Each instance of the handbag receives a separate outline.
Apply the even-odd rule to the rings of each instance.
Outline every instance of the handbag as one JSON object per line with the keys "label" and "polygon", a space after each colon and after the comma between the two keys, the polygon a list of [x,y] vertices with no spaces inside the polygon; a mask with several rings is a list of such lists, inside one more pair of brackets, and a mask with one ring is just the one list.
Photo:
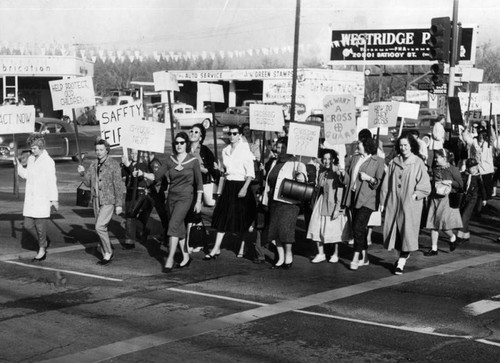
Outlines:
{"label": "handbag", "polygon": [[89,207],[90,202],[91,200],[91,190],[87,188],[86,187],[82,188],[83,182],[81,182],[81,184],[77,187],[76,204],[77,206],[84,207]]}
{"label": "handbag", "polygon": [[450,194],[452,188],[450,184],[447,184],[440,181],[437,181],[435,184],[435,191],[436,195],[441,196],[445,196],[449,194]]}
{"label": "handbag", "polygon": [[208,242],[208,235],[209,235],[207,230],[202,219],[200,217],[200,223],[199,223],[195,225],[191,226],[189,236],[189,241],[188,245],[193,248],[198,247],[205,247],[205,246]]}
{"label": "handbag", "polygon": [[[303,203],[307,203],[311,201],[313,197],[315,190],[315,185],[304,182],[300,182],[296,180],[285,178],[282,183],[279,196],[282,198],[294,200]],[[307,180],[306,174],[302,173],[305,178]]]}
{"label": "handbag", "polygon": [[371,212],[370,218],[368,222],[367,226],[381,226],[382,224],[382,215],[380,211],[378,210]]}
{"label": "handbag", "polygon": [[210,182],[206,184],[203,184],[203,201],[205,205],[211,207],[215,205],[215,201],[214,196],[217,190],[217,186],[214,182]]}
{"label": "handbag", "polygon": [[461,207],[464,197],[465,193],[455,192],[453,192],[449,194],[449,202],[450,208],[457,209]]}

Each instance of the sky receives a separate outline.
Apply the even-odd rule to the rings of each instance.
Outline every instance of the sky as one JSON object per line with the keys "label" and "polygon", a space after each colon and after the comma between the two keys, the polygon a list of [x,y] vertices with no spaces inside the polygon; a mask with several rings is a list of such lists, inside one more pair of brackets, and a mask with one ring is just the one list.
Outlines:
{"label": "sky", "polygon": [[[145,51],[193,51],[242,50],[269,47],[293,46],[296,0],[85,0],[0,0],[0,44],[74,44],[111,50],[130,49]],[[410,27],[428,28],[432,17],[452,16],[453,0],[301,0],[300,42],[306,44],[329,45],[330,30],[396,29]],[[459,20],[465,25],[479,24],[478,45],[490,40],[495,44],[500,42],[497,36],[500,32],[500,0],[459,0]]]}

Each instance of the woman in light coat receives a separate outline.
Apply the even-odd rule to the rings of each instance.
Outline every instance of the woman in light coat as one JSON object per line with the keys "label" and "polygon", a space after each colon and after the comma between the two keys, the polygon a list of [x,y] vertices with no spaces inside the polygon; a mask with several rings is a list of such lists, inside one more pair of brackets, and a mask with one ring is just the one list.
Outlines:
{"label": "woman in light coat", "polygon": [[418,250],[418,239],[424,199],[431,193],[431,186],[427,168],[422,159],[418,156],[419,150],[419,144],[411,134],[407,134],[400,137],[396,144],[396,150],[398,154],[389,164],[388,169],[382,185],[380,197],[381,201],[381,210],[385,211],[385,218],[383,230],[384,247],[390,250],[395,249],[400,252],[398,260],[395,265],[394,274],[401,275],[411,252]]}
{"label": "woman in light coat", "polygon": [[[56,174],[54,162],[45,149],[45,140],[43,135],[37,133],[29,136],[27,143],[30,145],[32,154],[28,157],[27,166],[25,167],[18,163],[18,174],[21,178],[26,179],[25,199],[23,208],[24,224],[24,228],[38,241],[39,247],[38,253],[32,261],[42,261],[46,259],[48,243],[46,233],[47,229],[46,225],[51,212],[51,206],[58,210],[58,195]],[[16,158],[13,163],[17,163]]]}

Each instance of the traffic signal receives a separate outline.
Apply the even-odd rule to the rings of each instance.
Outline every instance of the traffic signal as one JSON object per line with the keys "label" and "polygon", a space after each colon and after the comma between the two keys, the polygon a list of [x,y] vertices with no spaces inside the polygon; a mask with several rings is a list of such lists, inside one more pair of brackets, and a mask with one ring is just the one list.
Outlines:
{"label": "traffic signal", "polygon": [[433,64],[431,67],[432,78],[431,79],[433,83],[436,87],[440,87],[443,85],[444,71],[444,64],[440,62],[439,63]]}
{"label": "traffic signal", "polygon": [[429,57],[430,60],[435,60],[443,62],[448,63],[450,58],[450,49],[452,29],[450,17],[441,17],[439,18],[433,18],[431,21],[431,28],[429,29],[430,35],[428,42],[427,42],[430,48]]}

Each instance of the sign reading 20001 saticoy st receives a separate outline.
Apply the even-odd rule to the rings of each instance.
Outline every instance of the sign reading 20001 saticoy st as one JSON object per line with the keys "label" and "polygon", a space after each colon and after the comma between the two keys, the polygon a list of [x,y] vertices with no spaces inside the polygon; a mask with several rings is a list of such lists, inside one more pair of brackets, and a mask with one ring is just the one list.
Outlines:
{"label": "sign reading 20001 saticoy st", "polygon": [[[436,63],[428,59],[430,47],[426,44],[430,37],[429,29],[416,29],[376,30],[332,30],[330,63],[335,65],[358,64],[374,64],[378,65],[387,64],[395,65],[400,64],[425,64]],[[474,64],[475,60],[476,39],[477,27],[462,27],[462,37],[460,51],[460,64]]]}

